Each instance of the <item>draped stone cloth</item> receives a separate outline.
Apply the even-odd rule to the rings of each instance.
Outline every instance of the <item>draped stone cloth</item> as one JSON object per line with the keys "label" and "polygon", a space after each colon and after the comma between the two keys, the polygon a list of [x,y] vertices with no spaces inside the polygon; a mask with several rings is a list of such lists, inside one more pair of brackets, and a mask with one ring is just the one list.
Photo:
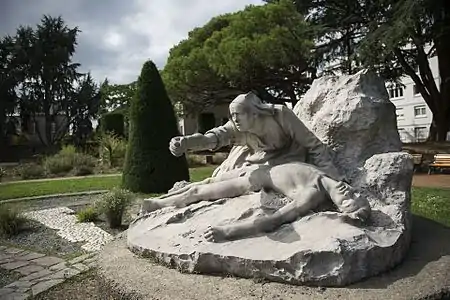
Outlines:
{"label": "draped stone cloth", "polygon": [[259,136],[249,132],[242,132],[237,129],[232,120],[221,126],[209,130],[206,134],[214,134],[217,138],[218,142],[217,146],[213,151],[225,146],[231,145],[233,146],[227,158],[214,172],[212,178],[219,178],[227,173],[227,177],[236,172],[236,176],[242,176],[238,173],[246,169],[256,167],[259,165],[268,165],[272,166],[295,161],[305,162],[310,163],[316,166],[330,177],[340,181],[345,179],[334,166],[330,150],[318,139],[290,109],[282,105],[270,105],[271,109],[267,112],[259,115],[258,121],[262,127],[263,134]]}

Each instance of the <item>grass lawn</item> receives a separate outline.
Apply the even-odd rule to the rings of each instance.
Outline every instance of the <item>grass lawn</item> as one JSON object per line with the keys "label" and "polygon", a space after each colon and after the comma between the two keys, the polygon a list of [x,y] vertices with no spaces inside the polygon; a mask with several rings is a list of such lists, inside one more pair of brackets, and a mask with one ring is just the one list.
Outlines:
{"label": "grass lawn", "polygon": [[[106,190],[120,185],[121,181],[121,175],[115,176],[105,176],[69,179],[63,179],[57,180],[17,182],[0,184],[0,200],[11,199],[25,197],[46,195],[78,192],[98,190]],[[200,181],[210,176],[215,168],[214,166],[208,166],[189,169],[190,170],[191,181]]]}
{"label": "grass lawn", "polygon": [[411,209],[414,214],[433,220],[446,226],[450,227],[450,189],[428,188],[422,187],[418,188],[412,188],[412,205]]}

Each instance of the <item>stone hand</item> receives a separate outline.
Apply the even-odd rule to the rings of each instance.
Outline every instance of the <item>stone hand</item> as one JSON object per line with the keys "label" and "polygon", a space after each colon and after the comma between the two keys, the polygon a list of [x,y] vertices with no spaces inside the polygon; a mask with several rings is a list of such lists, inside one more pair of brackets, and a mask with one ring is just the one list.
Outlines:
{"label": "stone hand", "polygon": [[207,241],[212,242],[219,242],[223,241],[227,239],[227,235],[224,229],[220,227],[213,227],[209,226],[205,232],[204,236]]}
{"label": "stone hand", "polygon": [[170,151],[174,156],[179,157],[183,155],[188,149],[187,148],[187,141],[186,137],[180,136],[179,136],[171,139],[169,146]]}

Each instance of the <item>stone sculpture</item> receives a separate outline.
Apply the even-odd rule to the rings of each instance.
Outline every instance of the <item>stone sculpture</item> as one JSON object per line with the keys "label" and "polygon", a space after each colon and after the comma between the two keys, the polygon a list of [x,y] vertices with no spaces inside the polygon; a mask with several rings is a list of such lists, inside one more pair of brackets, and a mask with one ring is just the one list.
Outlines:
{"label": "stone sculpture", "polygon": [[[243,222],[220,227],[211,227],[206,234],[208,241],[219,241],[232,238],[239,238],[255,233],[271,231],[283,224],[291,222],[323,203],[326,199],[331,199],[338,209],[352,219],[363,220],[369,218],[370,206],[367,200],[357,196],[346,183],[336,180],[323,171],[300,161],[305,159],[304,152],[311,149],[316,162],[325,170],[338,178],[339,174],[333,164],[326,147],[318,140],[290,110],[281,105],[265,104],[252,92],[235,97],[230,106],[230,120],[227,124],[211,130],[204,135],[198,133],[192,136],[172,138],[169,148],[174,155],[179,156],[189,150],[206,148],[213,149],[226,143],[236,143],[239,147],[235,154],[238,159],[223,164],[210,180],[183,188],[183,189],[156,199],[145,199],[142,208],[142,213],[169,206],[184,207],[197,202],[231,198],[266,189],[280,193],[293,201],[272,215],[263,217],[251,222]],[[289,134],[283,134],[285,129],[290,129]],[[273,142],[263,144],[264,139]],[[272,139],[267,139],[268,134]]]}
{"label": "stone sculpture", "polygon": [[264,104],[252,93],[238,96],[230,106],[230,122],[201,135],[173,138],[169,147],[174,155],[180,155],[189,149],[215,149],[228,144],[234,145],[228,158],[215,171],[211,178],[174,189],[159,199],[147,199],[143,202],[141,215],[131,224],[127,234],[128,247],[136,253],[176,267],[185,272],[234,274],[243,277],[261,277],[271,280],[295,284],[344,285],[386,270],[400,262],[408,248],[410,235],[409,201],[412,176],[412,163],[409,154],[400,152],[401,146],[395,122],[395,108],[389,100],[382,80],[366,71],[350,76],[326,77],[316,80],[294,112],[282,106]]}

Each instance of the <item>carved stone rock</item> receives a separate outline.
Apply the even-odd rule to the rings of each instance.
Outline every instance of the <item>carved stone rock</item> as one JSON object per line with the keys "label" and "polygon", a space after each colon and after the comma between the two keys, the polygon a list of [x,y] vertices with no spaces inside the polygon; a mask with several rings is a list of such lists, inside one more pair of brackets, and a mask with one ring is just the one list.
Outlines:
{"label": "carved stone rock", "polygon": [[368,224],[363,225],[351,222],[335,211],[314,212],[294,222],[283,226],[274,232],[222,243],[210,243],[204,239],[203,234],[208,226],[229,224],[244,219],[251,219],[263,213],[271,213],[288,200],[263,192],[256,193],[231,199],[224,199],[213,202],[202,202],[180,209],[169,207],[156,211],[132,224],[127,233],[127,246],[134,252],[185,272],[229,274],[249,278],[264,278],[268,280],[288,283],[327,286],[343,286],[390,269],[401,261],[409,247],[411,226],[409,207],[413,165],[409,154],[400,152],[401,144],[396,129],[395,108],[388,98],[383,81],[365,72],[361,72],[352,76],[322,78],[315,81],[303,100],[293,109],[306,125],[334,150],[335,163],[355,188],[371,202],[372,214]]}

